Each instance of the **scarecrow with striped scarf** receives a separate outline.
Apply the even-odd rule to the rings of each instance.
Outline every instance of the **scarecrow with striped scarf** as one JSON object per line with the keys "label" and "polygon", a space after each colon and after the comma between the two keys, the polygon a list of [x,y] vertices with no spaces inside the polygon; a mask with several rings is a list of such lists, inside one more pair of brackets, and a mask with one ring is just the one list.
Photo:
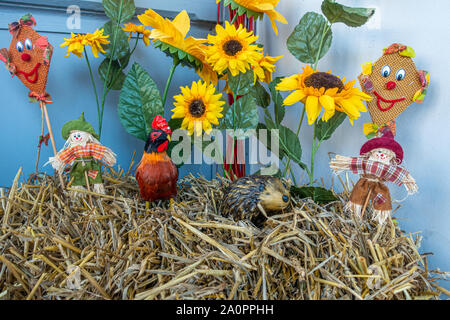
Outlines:
{"label": "scarecrow with striped scarf", "polygon": [[331,169],[336,173],[348,170],[355,174],[360,174],[361,177],[352,190],[349,200],[344,209],[355,213],[358,217],[362,217],[363,211],[370,200],[373,207],[373,214],[372,218],[379,222],[377,223],[383,224],[392,211],[392,204],[389,189],[384,182],[391,182],[399,186],[404,185],[409,195],[418,192],[418,187],[414,179],[406,169],[400,165],[403,159],[403,150],[399,143],[395,141],[392,132],[386,126],[381,137],[374,138],[366,142],[361,148],[360,153],[360,157],[349,157],[337,155],[330,162]]}
{"label": "scarecrow with striped scarf", "polygon": [[112,166],[116,163],[116,155],[108,148],[100,144],[98,140],[98,136],[95,132],[91,124],[86,121],[84,117],[84,113],[82,113],[79,119],[70,121],[65,124],[62,129],[62,135],[66,142],[63,149],[59,151],[55,157],[50,157],[49,162],[57,172],[62,173],[67,165],[71,165],[70,174],[70,178],[72,181],[72,186],[77,189],[82,189],[93,187],[93,191],[99,193],[105,194],[101,172],[101,161],[107,165]]}

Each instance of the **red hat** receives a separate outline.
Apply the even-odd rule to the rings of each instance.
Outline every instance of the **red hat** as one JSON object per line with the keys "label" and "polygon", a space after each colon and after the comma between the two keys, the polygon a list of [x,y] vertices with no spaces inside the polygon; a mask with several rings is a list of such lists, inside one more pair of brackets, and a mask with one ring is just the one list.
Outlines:
{"label": "red hat", "polygon": [[383,136],[372,139],[368,141],[362,146],[360,151],[360,155],[365,154],[373,150],[378,148],[382,148],[390,150],[394,152],[398,160],[400,165],[403,159],[403,150],[399,143],[396,142],[392,133],[387,127],[383,132]]}

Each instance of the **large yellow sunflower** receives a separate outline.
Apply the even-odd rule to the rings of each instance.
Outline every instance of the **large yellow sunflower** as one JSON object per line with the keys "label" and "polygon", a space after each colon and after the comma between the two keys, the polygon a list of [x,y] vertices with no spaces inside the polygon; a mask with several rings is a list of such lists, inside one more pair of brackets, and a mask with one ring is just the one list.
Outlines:
{"label": "large yellow sunflower", "polygon": [[107,39],[110,35],[103,35],[104,29],[99,30],[97,29],[94,33],[78,34],[71,33],[71,38],[64,38],[65,42],[60,45],[60,47],[68,46],[67,51],[67,58],[71,52],[81,58],[83,57],[83,53],[85,46],[90,46],[94,56],[98,58],[98,52],[106,53],[102,47],[102,45],[110,43]]}
{"label": "large yellow sunflower", "polygon": [[207,63],[205,58],[206,52],[206,39],[198,39],[191,36],[187,37],[186,36],[190,28],[190,18],[185,10],[181,11],[172,21],[161,16],[151,9],[147,9],[144,14],[138,15],[138,18],[143,25],[153,27],[150,34],[149,38],[154,40],[155,46],[159,48],[168,55],[179,61],[183,64],[193,67],[202,79],[207,82],[211,82],[217,84],[218,79],[217,75]]}
{"label": "large yellow sunflower", "polygon": [[300,101],[305,104],[309,125],[313,124],[317,119],[323,106],[324,110],[322,121],[327,121],[334,115],[336,110],[347,114],[352,125],[353,120],[359,118],[361,112],[366,112],[367,110],[362,100],[369,101],[373,98],[358,89],[357,87],[353,87],[355,80],[345,83],[345,78],[341,79],[333,75],[329,72],[324,72],[314,71],[310,66],[306,66],[301,73],[285,78],[276,86],[276,89],[282,91],[290,91],[294,90],[284,101],[284,105],[291,105]]}
{"label": "large yellow sunflower", "polygon": [[199,81],[197,82],[193,82],[191,88],[187,87],[180,87],[182,94],[174,96],[175,101],[172,118],[184,118],[180,128],[187,129],[190,136],[195,132],[197,136],[201,135],[203,130],[207,133],[211,132],[212,128],[211,124],[218,125],[219,123],[218,119],[223,117],[222,110],[225,102],[221,100],[222,94],[215,94],[215,89],[214,85]]}
{"label": "large yellow sunflower", "polygon": [[[237,14],[240,15],[245,14],[249,17],[259,18],[262,19],[263,15],[267,14],[271,22],[274,31],[277,36],[278,34],[278,30],[275,21],[279,21],[284,24],[288,23],[286,19],[280,13],[275,10],[275,6],[277,5],[280,0],[224,0],[224,6],[232,5],[231,6],[232,9],[237,9]],[[216,4],[220,2],[220,0],[216,0]]]}
{"label": "large yellow sunflower", "polygon": [[208,35],[208,42],[212,45],[207,48],[207,60],[220,75],[228,69],[233,76],[235,76],[241,72],[245,73],[247,69],[258,66],[258,62],[263,56],[261,52],[261,48],[254,44],[258,37],[251,32],[247,32],[245,28],[241,25],[237,29],[226,20],[224,29],[221,25],[216,25],[216,36]]}

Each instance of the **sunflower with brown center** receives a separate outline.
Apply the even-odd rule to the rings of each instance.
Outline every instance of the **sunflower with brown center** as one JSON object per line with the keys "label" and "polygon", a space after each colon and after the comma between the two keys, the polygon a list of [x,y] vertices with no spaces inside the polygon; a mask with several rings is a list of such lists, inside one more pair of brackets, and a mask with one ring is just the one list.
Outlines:
{"label": "sunflower with brown center", "polygon": [[252,67],[257,67],[259,62],[263,57],[261,50],[263,50],[254,44],[258,37],[251,32],[247,32],[245,28],[241,25],[237,29],[226,20],[224,29],[221,25],[216,25],[216,36],[208,35],[208,41],[210,45],[207,49],[207,55],[206,59],[208,63],[212,65],[214,70],[220,74],[223,74],[228,69],[233,77],[240,73],[244,73]]}
{"label": "sunflower with brown center", "polygon": [[193,82],[191,88],[187,87],[180,87],[182,93],[173,97],[175,99],[172,119],[183,118],[181,126],[182,129],[187,129],[190,136],[195,132],[197,136],[201,135],[203,130],[209,134],[212,129],[212,125],[219,125],[219,120],[218,119],[223,117],[222,110],[225,102],[221,100],[222,94],[215,94],[215,87],[211,84],[207,84],[201,81]]}
{"label": "sunflower with brown center", "polygon": [[308,118],[308,123],[311,125],[318,119],[323,107],[324,111],[322,117],[322,121],[327,121],[334,115],[336,110],[344,113],[348,115],[350,123],[353,124],[353,120],[360,117],[360,112],[366,112],[367,110],[362,100],[369,101],[373,98],[354,87],[355,80],[345,83],[345,78],[340,78],[328,72],[324,72],[314,71],[310,66],[306,66],[301,73],[285,78],[276,86],[276,89],[282,91],[293,91],[284,101],[284,105],[292,105],[299,101],[305,104],[306,111]]}

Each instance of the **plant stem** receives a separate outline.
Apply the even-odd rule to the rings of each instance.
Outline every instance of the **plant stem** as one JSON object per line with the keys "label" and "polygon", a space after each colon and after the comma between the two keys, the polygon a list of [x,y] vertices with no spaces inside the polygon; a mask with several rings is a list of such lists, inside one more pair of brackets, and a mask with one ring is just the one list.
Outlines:
{"label": "plant stem", "polygon": [[[286,165],[283,172],[282,177],[286,178],[287,171],[290,170],[290,172],[294,181],[295,181],[295,179],[292,174],[292,169],[291,171],[290,163],[291,159],[289,157],[286,164]],[[296,136],[298,136],[303,120],[305,113],[305,105],[304,105],[300,119],[296,132]]]}
{"label": "plant stem", "polygon": [[175,59],[174,61],[170,71],[169,76],[166,83],[163,95],[162,102],[163,108],[165,107],[165,103],[167,98],[168,91],[176,68],[179,63],[180,62],[175,62]]}
{"label": "plant stem", "polygon": [[[121,65],[120,64],[120,68],[117,72],[115,76],[112,80],[110,85],[108,86],[106,94],[107,95],[114,85],[118,78],[120,74],[125,68],[125,66]],[[137,46],[139,38],[139,34],[137,34],[136,41],[134,46],[132,50],[129,55],[129,57],[131,57],[135,50]]]}
{"label": "plant stem", "polygon": [[321,38],[318,51],[316,57],[315,61],[312,67],[313,71],[314,70],[318,67],[317,66],[319,60],[320,54],[322,50],[323,42],[326,34],[329,30],[331,28],[331,24],[328,24],[327,22],[327,24],[323,29]]}
{"label": "plant stem", "polygon": [[98,117],[100,117],[100,109],[98,95],[95,83],[93,76],[92,70],[87,53],[86,49],[84,47],[84,54],[87,64],[88,67],[91,80],[96,99],[96,103],[97,107]]}
{"label": "plant stem", "polygon": [[[111,72],[112,61],[112,57],[115,53],[118,30],[119,29],[115,28],[113,37],[112,42],[112,49],[110,52],[109,62],[107,71],[105,79],[109,79],[110,72]],[[104,106],[106,99],[106,95],[108,91],[107,88],[108,86],[106,82],[103,89],[101,108],[100,109],[99,126],[99,130],[98,134],[99,138],[101,137],[102,125],[103,116],[104,110]],[[122,17],[123,1],[125,0],[121,0],[119,8],[117,25],[120,29],[120,21]]]}

